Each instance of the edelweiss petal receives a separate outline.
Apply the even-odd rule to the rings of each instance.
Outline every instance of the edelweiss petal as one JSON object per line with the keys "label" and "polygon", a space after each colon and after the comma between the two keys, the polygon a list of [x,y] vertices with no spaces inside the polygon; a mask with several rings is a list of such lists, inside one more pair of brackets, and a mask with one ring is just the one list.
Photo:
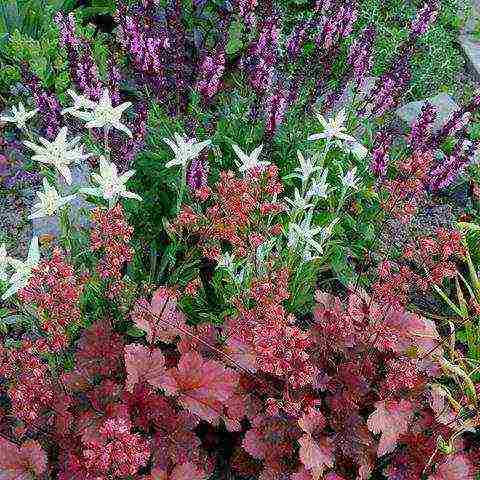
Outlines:
{"label": "edelweiss petal", "polygon": [[111,201],[116,201],[118,197],[133,198],[133,199],[142,200],[140,196],[132,192],[127,191],[125,183],[134,175],[135,170],[130,170],[119,176],[116,165],[108,161],[102,156],[100,159],[99,174],[93,174],[92,178],[99,187],[93,187],[81,188],[80,191],[88,195],[101,196],[106,200]]}
{"label": "edelweiss petal", "polygon": [[74,198],[75,198],[75,195],[71,195],[64,197],[60,196],[54,187],[50,186],[47,180],[43,178],[43,186],[44,190],[37,193],[39,200],[33,207],[33,213],[27,218],[32,219],[55,215],[58,210]]}
{"label": "edelweiss petal", "polygon": [[170,147],[174,154],[174,158],[166,163],[164,167],[169,168],[175,166],[181,166],[185,169],[189,162],[200,154],[204,148],[210,145],[211,141],[209,140],[198,142],[194,138],[188,139],[186,136],[175,133],[174,136],[174,140],[167,138],[163,138],[163,141]]}
{"label": "edelweiss petal", "polygon": [[328,139],[337,138],[344,141],[355,142],[355,138],[351,136],[346,133],[345,121],[347,120],[347,116],[345,110],[341,109],[334,118],[327,120],[321,115],[317,113],[316,115],[324,130],[323,132],[314,134],[309,136],[308,139],[312,141],[317,140],[324,138]]}
{"label": "edelweiss petal", "polygon": [[10,117],[4,116],[0,117],[0,120],[4,122],[16,124],[18,128],[22,129],[26,128],[26,121],[33,117],[38,111],[38,109],[35,109],[29,112],[27,112],[23,104],[21,102],[18,104],[18,108],[14,106],[12,108],[12,114]]}
{"label": "edelweiss petal", "polygon": [[239,168],[239,172],[246,172],[249,170],[256,168],[263,168],[271,164],[269,161],[260,161],[259,158],[261,153],[263,149],[263,145],[258,146],[252,151],[250,155],[245,154],[236,144],[232,144],[232,147],[237,156],[239,160],[235,162]]}
{"label": "edelweiss petal", "polygon": [[77,138],[70,142],[67,141],[67,127],[63,127],[58,134],[55,140],[51,142],[41,137],[38,139],[42,145],[37,145],[28,141],[24,141],[24,144],[35,152],[32,159],[45,164],[54,166],[64,178],[67,184],[71,184],[72,180],[71,174],[69,166],[73,163],[87,159],[90,155],[84,154],[82,146],[77,146],[78,140]]}
{"label": "edelweiss petal", "polygon": [[19,260],[11,258],[8,259],[10,265],[14,268],[15,272],[9,279],[9,287],[6,292],[2,295],[2,299],[5,300],[27,285],[33,269],[40,262],[40,254],[38,237],[34,236],[31,241],[27,259],[23,262]]}

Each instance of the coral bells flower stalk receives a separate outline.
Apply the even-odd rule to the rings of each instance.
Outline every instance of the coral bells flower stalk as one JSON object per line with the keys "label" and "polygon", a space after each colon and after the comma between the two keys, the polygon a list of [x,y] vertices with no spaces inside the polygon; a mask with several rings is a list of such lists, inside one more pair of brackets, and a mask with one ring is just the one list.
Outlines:
{"label": "coral bells flower stalk", "polygon": [[122,272],[124,265],[132,260],[133,250],[129,245],[130,240],[133,232],[133,228],[127,224],[124,215],[122,206],[119,204],[109,210],[95,209],[92,215],[93,225],[91,233],[91,247],[92,251],[102,251],[103,257],[100,261],[97,268],[99,274],[102,279],[109,279],[117,282],[123,277]]}
{"label": "coral bells flower stalk", "polygon": [[78,322],[81,315],[79,307],[79,301],[83,286],[76,276],[72,265],[68,264],[60,250],[54,249],[51,260],[45,260],[33,269],[31,277],[26,287],[19,291],[18,296],[21,301],[35,306],[42,322],[42,328],[49,334],[51,347],[55,350],[66,346],[68,340],[65,335],[65,330],[68,326]]}

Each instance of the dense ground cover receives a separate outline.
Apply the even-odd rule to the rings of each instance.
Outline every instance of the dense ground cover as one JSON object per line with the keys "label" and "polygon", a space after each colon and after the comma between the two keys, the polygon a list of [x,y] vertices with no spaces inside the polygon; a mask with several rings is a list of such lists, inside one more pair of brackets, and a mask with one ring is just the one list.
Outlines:
{"label": "dense ground cover", "polygon": [[[85,480],[116,479],[173,480],[240,479],[281,480],[478,480],[480,471],[479,397],[480,393],[480,171],[478,166],[480,89],[465,67],[457,36],[473,10],[453,1],[404,2],[308,0],[81,1],[7,0],[0,7],[1,164],[3,221],[9,224],[0,240],[0,479]],[[407,127],[397,117],[398,106],[448,92],[459,105],[446,115],[440,106],[424,101]],[[14,234],[20,231],[29,235],[25,246]]]}

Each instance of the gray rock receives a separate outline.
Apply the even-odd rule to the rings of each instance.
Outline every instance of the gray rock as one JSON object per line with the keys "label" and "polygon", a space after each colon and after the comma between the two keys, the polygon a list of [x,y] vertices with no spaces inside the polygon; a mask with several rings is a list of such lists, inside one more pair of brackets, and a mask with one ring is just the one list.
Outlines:
{"label": "gray rock", "polygon": [[480,0],[458,0],[458,13],[460,17],[463,21],[462,31],[465,33],[470,33],[474,32],[478,28],[480,20]]}
{"label": "gray rock", "polygon": [[[437,130],[445,124],[452,113],[460,108],[454,100],[447,94],[443,93],[427,99],[430,103],[437,107],[438,111],[436,120],[434,124],[434,130]],[[425,101],[416,101],[407,104],[399,108],[396,113],[399,118],[411,125],[420,113]]]}
{"label": "gray rock", "polygon": [[480,80],[480,41],[476,39],[473,35],[461,35],[459,38],[460,43],[465,54],[469,61],[469,66],[475,76]]}

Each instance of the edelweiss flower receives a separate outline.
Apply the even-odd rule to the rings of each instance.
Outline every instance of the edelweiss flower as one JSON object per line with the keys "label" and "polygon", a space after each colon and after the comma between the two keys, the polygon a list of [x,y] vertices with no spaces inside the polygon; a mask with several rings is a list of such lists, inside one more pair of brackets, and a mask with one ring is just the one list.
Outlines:
{"label": "edelweiss flower", "polygon": [[9,276],[8,276],[7,272],[7,268],[9,265],[5,244],[0,245],[0,281],[8,281]]}
{"label": "edelweiss flower", "polygon": [[[309,261],[319,257],[318,255],[314,256],[312,254],[312,250],[313,250],[320,255],[323,254],[323,243],[331,234],[336,221],[332,222],[328,227],[315,227],[311,225],[312,217],[312,212],[309,212],[300,224],[294,222],[290,222],[288,230],[288,246],[291,248],[297,249],[301,248],[304,260]],[[320,236],[318,240],[314,238]]]}
{"label": "edelweiss flower", "polygon": [[312,185],[306,194],[307,198],[313,197],[322,198],[327,198],[330,192],[330,186],[327,181],[328,170],[326,167],[325,169],[321,169],[321,171],[317,178],[313,180]]}
{"label": "edelweiss flower", "polygon": [[64,178],[67,184],[71,184],[72,178],[69,166],[71,163],[87,159],[91,155],[83,154],[83,146],[76,146],[81,137],[77,137],[68,143],[67,138],[67,127],[63,127],[58,134],[55,140],[51,142],[39,136],[39,141],[43,146],[37,145],[28,141],[24,141],[24,144],[35,152],[31,159],[54,166]]}
{"label": "edelweiss flower", "polygon": [[286,198],[286,202],[290,204],[294,212],[295,211],[300,211],[307,210],[314,207],[314,204],[312,204],[308,203],[307,199],[300,195],[300,193],[297,188],[295,188],[294,197],[294,199]]}
{"label": "edelweiss flower", "polygon": [[313,157],[305,158],[301,152],[297,150],[297,156],[299,161],[300,167],[295,168],[294,172],[286,177],[284,178],[290,178],[295,177],[301,179],[302,183],[306,183],[313,174],[317,171],[322,170],[322,166],[315,166],[315,162],[318,160],[318,156],[316,153]]}
{"label": "edelweiss flower", "polygon": [[38,237],[34,236],[31,241],[27,259],[23,261],[11,258],[8,258],[9,264],[14,268],[15,272],[9,279],[9,287],[6,292],[2,295],[2,299],[5,300],[27,285],[34,267],[37,266],[40,260],[40,252],[39,248]]}
{"label": "edelweiss flower", "polygon": [[4,116],[0,117],[0,120],[4,122],[12,123],[16,124],[19,129],[26,128],[26,121],[33,117],[38,111],[38,109],[35,109],[29,112],[26,111],[24,105],[20,102],[18,105],[18,110],[14,105],[12,108],[12,115],[9,117]]}
{"label": "edelweiss flower", "polygon": [[55,215],[56,211],[73,199],[76,195],[71,195],[64,197],[60,196],[54,187],[51,186],[45,178],[43,180],[43,185],[44,191],[38,191],[37,195],[40,201],[33,205],[34,212],[27,218],[31,219],[40,218],[46,216],[50,216]]}
{"label": "edelweiss flower", "polygon": [[355,167],[349,171],[343,176],[342,180],[342,184],[346,187],[352,188],[353,189],[358,189],[359,187],[357,182],[359,181],[357,176],[356,175],[357,167]]}
{"label": "edelweiss flower", "polygon": [[163,140],[172,150],[175,156],[174,158],[166,163],[164,167],[169,168],[175,166],[181,166],[182,168],[186,168],[189,161],[197,157],[203,149],[211,144],[210,140],[199,142],[197,142],[195,138],[187,139],[187,136],[176,133],[174,135],[174,140],[163,138]]}
{"label": "edelweiss flower", "polygon": [[327,120],[319,113],[316,114],[317,117],[324,129],[323,133],[314,134],[308,137],[308,140],[318,140],[323,138],[327,139],[336,138],[347,141],[352,142],[356,142],[355,138],[345,133],[346,129],[344,125],[346,118],[346,114],[345,109],[341,109],[334,118]]}
{"label": "edelweiss flower", "polygon": [[72,115],[82,109],[89,109],[93,110],[96,106],[95,102],[92,101],[83,95],[80,95],[70,89],[66,91],[72,98],[75,104],[71,107],[66,108],[61,111],[62,115],[69,113],[73,114]]}
{"label": "edelweiss flower", "polygon": [[263,144],[253,150],[250,155],[245,154],[236,144],[231,145],[240,161],[235,161],[238,167],[240,172],[245,172],[251,169],[259,167],[265,167],[271,164],[267,161],[260,161],[259,157],[263,149]]}
{"label": "edelweiss flower", "polygon": [[[105,89],[98,103],[89,100],[83,96],[75,94],[72,90],[70,94],[74,100],[74,106],[66,109],[62,112],[68,113],[87,122],[85,125],[86,128],[114,128],[124,132],[131,138],[133,135],[129,128],[122,124],[120,120],[124,111],[132,105],[131,102],[125,102],[113,108],[108,89]],[[86,110],[88,111],[81,111],[81,109]]]}
{"label": "edelweiss flower", "polygon": [[135,174],[135,170],[130,170],[119,176],[116,165],[113,163],[106,160],[105,157],[101,156],[100,161],[99,174],[93,174],[93,180],[100,186],[89,188],[81,188],[80,192],[90,195],[103,197],[106,200],[111,200],[116,201],[117,197],[134,198],[132,199],[143,200],[140,196],[132,192],[127,191],[125,183]]}

